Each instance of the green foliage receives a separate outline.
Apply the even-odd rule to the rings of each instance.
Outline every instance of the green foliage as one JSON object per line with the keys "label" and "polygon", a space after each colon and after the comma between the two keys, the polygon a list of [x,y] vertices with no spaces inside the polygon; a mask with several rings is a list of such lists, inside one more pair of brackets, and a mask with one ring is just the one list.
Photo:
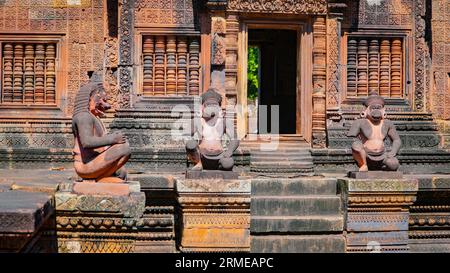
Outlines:
{"label": "green foliage", "polygon": [[247,85],[247,95],[248,99],[253,100],[258,97],[259,82],[258,78],[259,62],[258,58],[259,52],[259,48],[257,47],[249,47],[248,50],[248,59],[247,80],[248,78]]}

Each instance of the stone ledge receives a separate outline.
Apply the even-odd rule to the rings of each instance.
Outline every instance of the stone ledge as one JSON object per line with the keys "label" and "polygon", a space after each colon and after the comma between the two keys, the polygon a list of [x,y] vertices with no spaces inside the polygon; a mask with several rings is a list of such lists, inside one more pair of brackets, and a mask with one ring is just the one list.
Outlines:
{"label": "stone ledge", "polygon": [[44,193],[39,193],[19,191],[6,191],[4,192],[0,192],[0,232],[5,233],[11,232],[16,233],[32,233],[39,229],[41,225],[45,222],[46,218],[54,212],[52,196]]}

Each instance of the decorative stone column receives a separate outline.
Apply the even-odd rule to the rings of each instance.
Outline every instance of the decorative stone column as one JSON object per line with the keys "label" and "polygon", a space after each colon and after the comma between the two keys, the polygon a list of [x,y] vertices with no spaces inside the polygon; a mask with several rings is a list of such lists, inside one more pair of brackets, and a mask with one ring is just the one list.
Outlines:
{"label": "decorative stone column", "polygon": [[343,198],[346,213],[345,217],[346,243],[347,252],[409,252],[408,237],[409,208],[416,199],[416,195],[418,190],[418,182],[416,179],[404,178],[382,178],[387,172],[377,172],[379,178],[373,179],[359,179],[345,178],[339,180],[340,188]]}
{"label": "decorative stone column", "polygon": [[119,3],[119,84],[120,88],[119,97],[119,102],[120,108],[132,108],[132,93],[133,85],[132,87],[133,57],[133,40],[134,0],[120,0]]}
{"label": "decorative stone column", "polygon": [[219,179],[179,179],[176,184],[181,212],[181,242],[179,247],[182,252],[250,252],[250,197],[251,181],[248,179],[233,179],[229,180]]}
{"label": "decorative stone column", "polygon": [[322,16],[315,16],[313,20],[313,91],[312,98],[313,102],[312,125],[312,143],[314,148],[326,148],[326,77],[327,73],[326,60],[327,59],[326,52],[327,45],[326,40],[326,17]]}

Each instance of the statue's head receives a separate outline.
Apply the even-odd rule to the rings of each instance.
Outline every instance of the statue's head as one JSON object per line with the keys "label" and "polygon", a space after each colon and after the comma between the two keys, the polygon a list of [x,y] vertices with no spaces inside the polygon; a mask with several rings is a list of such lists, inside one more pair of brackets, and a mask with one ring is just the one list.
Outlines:
{"label": "statue's head", "polygon": [[104,87],[103,83],[99,82],[91,82],[81,87],[76,97],[75,102],[73,116],[81,112],[85,112],[89,111],[94,115],[99,117],[103,116],[105,111],[110,110],[111,106],[108,102],[108,97]]}
{"label": "statue's head", "polygon": [[217,92],[215,88],[210,88],[206,91],[208,92],[203,93],[201,97],[202,101],[202,117],[206,119],[210,119],[220,115],[222,110],[221,107],[222,100],[222,96]]}
{"label": "statue's head", "polygon": [[378,123],[383,119],[385,118],[385,102],[383,97],[379,96],[376,92],[372,92],[367,98],[364,104],[366,107],[365,113],[364,111],[363,116],[367,118],[374,123]]}

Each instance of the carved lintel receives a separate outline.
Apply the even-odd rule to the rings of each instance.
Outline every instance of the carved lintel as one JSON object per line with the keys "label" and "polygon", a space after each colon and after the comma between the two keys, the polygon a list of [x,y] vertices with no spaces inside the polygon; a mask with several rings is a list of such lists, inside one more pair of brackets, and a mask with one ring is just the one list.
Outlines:
{"label": "carved lintel", "polygon": [[280,0],[276,1],[270,0],[229,0],[227,8],[228,11],[243,12],[271,13],[296,14],[304,14],[325,15],[327,12],[327,0],[302,0],[298,1],[290,0]]}

